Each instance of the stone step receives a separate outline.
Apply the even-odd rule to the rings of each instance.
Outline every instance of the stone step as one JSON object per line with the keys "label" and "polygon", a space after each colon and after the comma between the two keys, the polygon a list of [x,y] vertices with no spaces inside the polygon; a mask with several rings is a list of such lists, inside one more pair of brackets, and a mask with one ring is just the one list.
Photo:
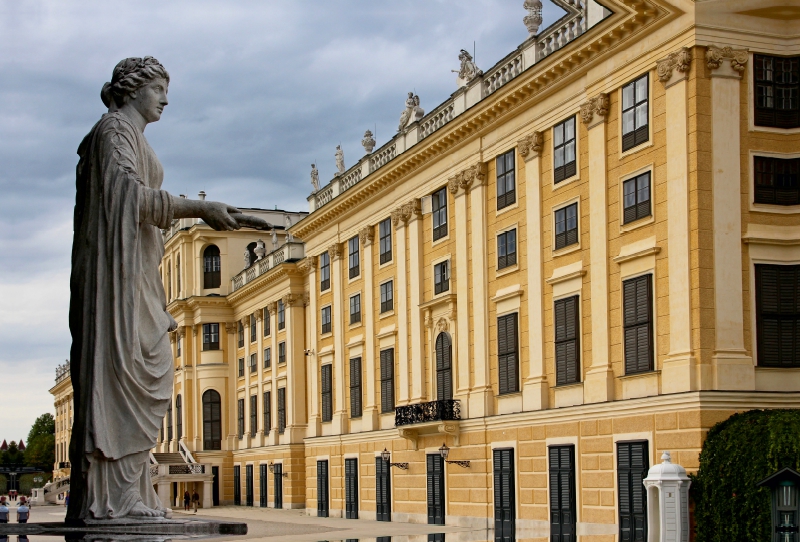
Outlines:
{"label": "stone step", "polygon": [[179,453],[152,453],[158,463],[164,465],[185,464],[186,462],[183,458]]}

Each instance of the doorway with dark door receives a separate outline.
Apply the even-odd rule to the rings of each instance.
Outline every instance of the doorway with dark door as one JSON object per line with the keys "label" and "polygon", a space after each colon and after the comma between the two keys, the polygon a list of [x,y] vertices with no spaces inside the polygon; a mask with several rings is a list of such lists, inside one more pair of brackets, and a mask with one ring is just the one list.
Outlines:
{"label": "doorway with dark door", "polygon": [[494,510],[495,528],[495,542],[514,542],[515,536],[515,488],[514,449],[493,449]]}
{"label": "doorway with dark door", "polygon": [[391,519],[391,479],[389,462],[385,461],[379,455],[376,459],[376,520],[389,522]]}
{"label": "doorway with dark door", "polygon": [[328,468],[328,460],[321,460],[317,462],[317,517],[329,517],[329,491]]}
{"label": "doorway with dark door", "polygon": [[282,464],[277,463],[273,465],[274,485],[274,507],[277,509],[283,509],[283,481]]}
{"label": "doorway with dark door", "polygon": [[445,525],[445,464],[444,460],[440,454],[429,454],[426,456],[427,478],[427,520],[428,524],[437,525]]}

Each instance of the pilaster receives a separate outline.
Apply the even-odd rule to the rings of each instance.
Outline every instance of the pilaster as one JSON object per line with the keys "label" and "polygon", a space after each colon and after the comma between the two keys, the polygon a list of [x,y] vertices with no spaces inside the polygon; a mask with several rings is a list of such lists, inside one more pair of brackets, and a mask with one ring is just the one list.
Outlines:
{"label": "pilaster", "polygon": [[548,409],[549,393],[545,363],[543,323],[543,281],[541,241],[542,237],[541,166],[541,154],[543,143],[543,135],[539,132],[533,132],[518,142],[518,152],[525,164],[526,228],[526,245],[528,292],[528,343],[529,357],[528,372],[522,384],[523,411]]}
{"label": "pilaster", "polygon": [[410,334],[411,338],[410,345],[410,364],[411,378],[410,403],[424,402],[426,396],[425,381],[425,357],[423,349],[422,320],[421,310],[419,307],[423,300],[422,257],[422,219],[420,201],[415,199],[405,205],[409,216],[407,225],[409,249],[409,282]]}
{"label": "pilaster", "polygon": [[[333,413],[332,422],[335,434],[345,434],[345,426],[347,419],[344,403],[344,393],[345,335],[344,314],[346,305],[344,299],[344,289],[345,281],[343,267],[344,256],[345,252],[341,244],[336,242],[327,249],[330,256],[331,274],[331,284],[333,296],[333,303],[331,313],[334,340],[333,383]],[[320,401],[320,395],[314,395],[314,402]],[[314,331],[318,333],[318,327]]]}
{"label": "pilaster", "polygon": [[378,409],[375,402],[375,331],[374,306],[374,294],[375,290],[373,262],[374,242],[374,228],[370,226],[361,230],[360,237],[362,248],[363,265],[364,293],[362,297],[362,306],[365,331],[365,346],[362,358],[362,371],[367,371],[364,380],[366,397],[363,404],[361,427],[363,431],[371,431],[378,428]]}
{"label": "pilaster", "polygon": [[406,212],[405,206],[401,206],[392,212],[392,221],[395,228],[397,248],[397,272],[394,283],[395,287],[395,300],[394,309],[398,329],[396,357],[397,363],[397,388],[396,405],[401,406],[409,403],[408,318],[407,302],[408,298],[407,286],[408,272],[406,226],[410,217]]}
{"label": "pilaster", "polygon": [[713,203],[715,320],[716,337],[713,358],[714,388],[720,390],[752,390],[755,386],[755,372],[753,361],[744,348],[743,331],[743,288],[741,222],[740,121],[740,80],[748,58],[747,50],[709,46],[706,55],[706,62],[711,78]]}
{"label": "pilaster", "polygon": [[306,393],[305,388],[302,384],[306,382],[305,373],[305,356],[302,348],[304,328],[302,294],[290,293],[283,296],[283,300],[286,316],[286,353],[287,389],[286,393],[287,413],[287,432],[290,432],[290,442],[295,443],[301,441],[306,428]]}
{"label": "pilaster", "polygon": [[460,189],[457,175],[449,179],[448,187],[454,198],[454,208],[455,222],[454,226],[456,247],[455,264],[450,276],[459,275],[455,281],[456,301],[456,358],[454,396],[463,397],[468,400],[462,402],[462,417],[466,418],[470,417],[468,398],[471,384],[470,379],[470,353],[469,330],[470,309],[469,304],[469,282],[467,281],[469,265],[469,248],[467,231],[468,217],[466,190]]}

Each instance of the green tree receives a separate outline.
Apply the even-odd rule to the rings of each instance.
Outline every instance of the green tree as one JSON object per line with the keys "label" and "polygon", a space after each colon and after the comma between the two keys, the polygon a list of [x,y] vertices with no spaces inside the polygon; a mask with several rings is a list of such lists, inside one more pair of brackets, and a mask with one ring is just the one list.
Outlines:
{"label": "green tree", "polygon": [[45,413],[37,418],[29,432],[27,446],[25,452],[25,463],[29,466],[37,467],[47,471],[53,468],[55,460],[55,421],[53,416],[49,413]]}
{"label": "green tree", "polygon": [[36,419],[28,434],[27,438],[28,446],[38,435],[55,435],[55,420],[52,414],[46,413]]}

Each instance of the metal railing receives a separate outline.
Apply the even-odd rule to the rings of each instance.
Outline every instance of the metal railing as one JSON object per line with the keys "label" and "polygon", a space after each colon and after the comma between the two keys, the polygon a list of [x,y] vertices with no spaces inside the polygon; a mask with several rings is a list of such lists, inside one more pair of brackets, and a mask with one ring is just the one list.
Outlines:
{"label": "metal railing", "polygon": [[186,464],[184,465],[169,465],[168,473],[171,475],[204,474],[205,472],[205,464]]}
{"label": "metal railing", "polygon": [[441,400],[396,407],[395,412],[395,426],[400,426],[435,421],[447,421],[460,420],[460,402],[457,400]]}
{"label": "metal railing", "polygon": [[264,257],[263,259],[256,262],[250,267],[242,271],[231,279],[231,291],[234,292],[256,279],[274,267],[284,262],[298,260],[304,258],[304,243],[294,242],[288,242]]}

